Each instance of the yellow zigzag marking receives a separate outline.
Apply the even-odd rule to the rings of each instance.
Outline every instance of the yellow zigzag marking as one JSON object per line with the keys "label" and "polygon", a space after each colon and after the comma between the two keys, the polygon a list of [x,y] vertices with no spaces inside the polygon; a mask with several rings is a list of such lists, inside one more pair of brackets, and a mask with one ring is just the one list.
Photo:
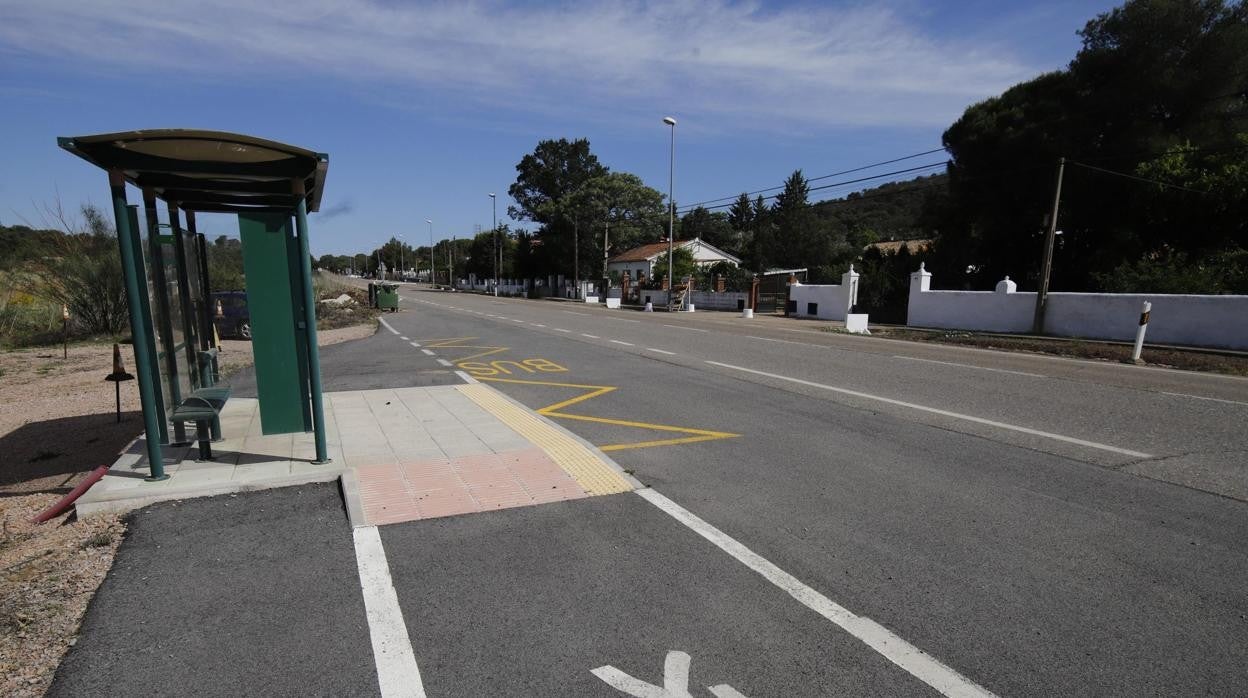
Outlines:
{"label": "yellow zigzag marking", "polygon": [[691,434],[691,436],[678,438],[606,445],[598,447],[605,452],[641,448],[684,444],[738,437],[740,434],[619,419],[573,414],[560,411],[565,408],[600,396],[616,390],[616,387],[529,380],[477,377],[477,380],[507,383],[583,389],[588,392],[541,408],[536,411],[545,416],[635,428]]}

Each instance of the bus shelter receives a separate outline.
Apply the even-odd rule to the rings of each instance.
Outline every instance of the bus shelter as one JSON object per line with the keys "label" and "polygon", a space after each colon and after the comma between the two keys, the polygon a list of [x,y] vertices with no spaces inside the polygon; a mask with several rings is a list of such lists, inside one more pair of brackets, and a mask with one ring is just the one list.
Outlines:
{"label": "bus shelter", "polygon": [[[189,445],[186,424],[195,424],[203,457],[211,457],[207,437],[222,438],[215,417],[229,397],[229,388],[217,382],[216,351],[205,236],[197,231],[197,214],[236,215],[241,239],[261,428],[265,435],[314,431],[316,463],[328,462],[308,235],[307,214],[319,209],[328,163],[328,155],[251,136],[203,130],[163,129],[58,138],[58,146],[107,172],[122,263],[145,432],[150,481],[166,480],[162,445]],[[128,202],[127,185],[139,190],[143,211]]]}

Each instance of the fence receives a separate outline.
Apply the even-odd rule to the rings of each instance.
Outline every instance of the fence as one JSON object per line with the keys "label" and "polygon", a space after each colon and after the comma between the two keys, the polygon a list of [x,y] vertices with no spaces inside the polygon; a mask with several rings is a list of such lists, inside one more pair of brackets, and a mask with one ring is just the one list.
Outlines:
{"label": "fence", "polygon": [[[1048,294],[1044,331],[1048,335],[1127,341],[1134,339],[1143,300],[1151,301],[1152,309],[1147,339],[1156,343],[1248,350],[1248,295],[1124,294],[1056,292]],[[931,291],[931,274],[922,266],[911,277],[906,325],[911,326],[996,332],[1024,333],[1031,332],[1036,300],[1036,292],[1017,292],[1015,284],[1007,278],[998,284],[995,291]]]}

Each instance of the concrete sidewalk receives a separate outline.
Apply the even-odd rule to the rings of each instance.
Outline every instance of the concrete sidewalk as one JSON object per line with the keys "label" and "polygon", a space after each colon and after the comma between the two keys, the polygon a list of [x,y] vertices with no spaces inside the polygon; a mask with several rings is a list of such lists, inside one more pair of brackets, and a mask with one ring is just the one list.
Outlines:
{"label": "concrete sidewalk", "polygon": [[472,384],[324,393],[329,464],[314,464],[315,453],[312,433],[263,436],[256,399],[231,398],[221,415],[223,441],[213,444],[213,461],[197,462],[195,446],[165,449],[167,481],[148,483],[144,441],[141,436],[121,455],[108,474],[76,503],[79,516],[105,511],[126,511],[158,501],[192,498],[341,479],[346,507],[354,525],[374,525],[566,500],[633,490],[641,485],[592,445],[486,385]]}

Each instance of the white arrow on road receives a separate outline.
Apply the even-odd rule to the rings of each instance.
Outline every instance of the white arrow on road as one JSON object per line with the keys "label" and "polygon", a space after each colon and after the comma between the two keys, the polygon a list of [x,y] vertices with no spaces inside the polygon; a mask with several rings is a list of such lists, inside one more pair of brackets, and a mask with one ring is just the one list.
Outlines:
{"label": "white arrow on road", "polygon": [[[606,665],[590,670],[593,674],[614,688],[636,698],[693,698],[688,688],[691,659],[687,653],[673,650],[668,652],[665,662],[663,686],[659,687],[633,677],[611,665]],[[747,698],[726,683],[707,688],[717,698]]]}

